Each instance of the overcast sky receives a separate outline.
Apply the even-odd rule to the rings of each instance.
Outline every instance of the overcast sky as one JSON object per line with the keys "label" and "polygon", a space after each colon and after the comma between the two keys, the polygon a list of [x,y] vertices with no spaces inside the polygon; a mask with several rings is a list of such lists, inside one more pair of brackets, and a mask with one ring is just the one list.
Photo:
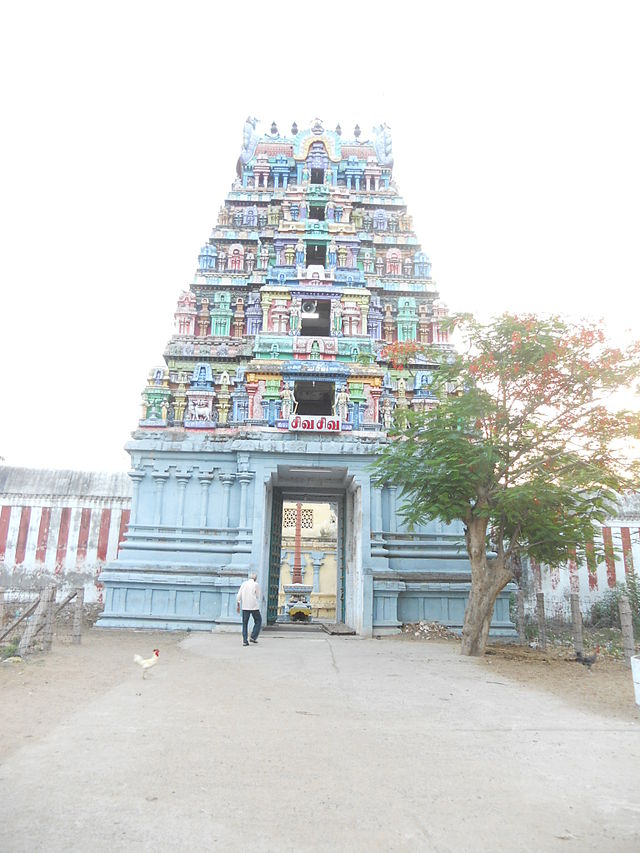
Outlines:
{"label": "overcast sky", "polygon": [[274,119],[283,133],[319,117],[332,129],[340,121],[346,136],[358,122],[366,138],[375,122],[392,126],[396,177],[446,305],[486,316],[507,310],[562,313],[603,319],[615,335],[638,325],[640,228],[639,3],[584,2],[286,3],[41,2],[0,5],[0,70],[2,74],[0,156],[1,403],[0,454],[11,465],[117,470],[129,467],[123,446],[140,417],[140,397],[150,368],[161,362],[179,293],[193,280],[199,247],[206,241],[233,179],[246,115],[256,115],[266,130]]}

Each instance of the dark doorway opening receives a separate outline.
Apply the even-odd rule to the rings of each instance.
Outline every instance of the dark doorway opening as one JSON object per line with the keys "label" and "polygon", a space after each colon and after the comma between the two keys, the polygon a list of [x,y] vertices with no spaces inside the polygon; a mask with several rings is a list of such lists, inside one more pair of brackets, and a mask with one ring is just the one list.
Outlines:
{"label": "dark doorway opening", "polygon": [[306,260],[307,266],[312,265],[326,265],[326,245],[307,245]]}
{"label": "dark doorway opening", "polygon": [[334,383],[310,381],[300,381],[295,383],[294,392],[297,403],[296,413],[300,415],[324,415],[329,416],[333,413],[334,395]]}
{"label": "dark doorway opening", "polygon": [[325,208],[322,206],[311,206],[309,209],[309,214],[310,218],[321,221],[325,221]]}
{"label": "dark doorway opening", "polygon": [[324,169],[320,168],[311,168],[311,184],[324,184]]}
{"label": "dark doorway opening", "polygon": [[323,337],[328,337],[330,334],[330,318],[331,304],[329,300],[321,300],[303,299],[302,304],[301,327],[300,336]]}

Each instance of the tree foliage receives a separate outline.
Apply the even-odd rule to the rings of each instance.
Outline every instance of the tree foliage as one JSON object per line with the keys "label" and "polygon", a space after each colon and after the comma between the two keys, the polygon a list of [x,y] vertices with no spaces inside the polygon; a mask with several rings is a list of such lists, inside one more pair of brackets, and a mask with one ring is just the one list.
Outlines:
{"label": "tree foliage", "polygon": [[[403,498],[401,513],[409,526],[437,518],[449,522],[460,520],[465,526],[465,537],[472,568],[472,598],[481,586],[493,609],[496,595],[517,572],[522,554],[553,566],[584,555],[601,523],[614,512],[619,492],[637,485],[638,466],[629,451],[629,439],[638,437],[638,414],[627,411],[612,413],[607,406],[610,395],[622,388],[632,388],[640,375],[640,344],[622,349],[609,345],[597,324],[571,324],[560,318],[505,315],[484,326],[467,315],[454,318],[464,344],[455,352],[438,349],[424,350],[429,362],[439,365],[433,377],[439,404],[425,412],[402,411],[393,439],[378,459],[375,475],[379,483],[392,482],[400,487]],[[472,628],[464,618],[468,653],[481,653],[487,638],[478,635],[472,643]],[[485,613],[479,633],[489,629]]]}

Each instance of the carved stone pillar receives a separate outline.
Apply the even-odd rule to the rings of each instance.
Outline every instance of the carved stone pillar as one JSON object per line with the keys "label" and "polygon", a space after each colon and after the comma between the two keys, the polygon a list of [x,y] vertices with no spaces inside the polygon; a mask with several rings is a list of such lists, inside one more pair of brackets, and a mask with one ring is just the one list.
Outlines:
{"label": "carved stone pillar", "polygon": [[371,422],[377,424],[379,420],[379,401],[383,390],[379,387],[371,387],[370,392],[372,404],[372,415]]}
{"label": "carved stone pillar", "polygon": [[229,527],[230,490],[235,478],[235,475],[231,473],[222,473],[220,476],[220,480],[223,486],[223,500],[221,517],[223,522],[221,526],[225,529]]}
{"label": "carved stone pillar", "polygon": [[316,552],[314,551],[310,553],[313,567],[313,593],[320,593],[319,582],[319,575],[321,567],[326,557],[325,552]]}
{"label": "carved stone pillar", "polygon": [[396,515],[397,509],[396,503],[397,487],[392,485],[387,485],[387,489],[389,496],[389,531],[394,533],[397,532],[397,519]]}
{"label": "carved stone pillar", "polygon": [[200,525],[202,529],[208,527],[208,512],[209,492],[210,486],[214,478],[214,472],[203,472],[201,471],[198,476],[201,487],[200,496]]}
{"label": "carved stone pillar", "polygon": [[228,421],[228,415],[230,407],[229,395],[223,396],[221,395],[218,400],[218,419],[220,425],[226,425]]}
{"label": "carved stone pillar", "polygon": [[370,492],[372,526],[372,533],[381,533],[383,528],[382,511],[382,490],[372,485]]}
{"label": "carved stone pillar", "polygon": [[240,528],[247,528],[247,487],[255,475],[253,472],[240,472],[236,475],[240,485],[240,502],[239,525]]}
{"label": "carved stone pillar", "polygon": [[202,300],[202,306],[197,318],[197,337],[206,337],[209,330],[210,318],[210,314],[208,306],[210,301],[204,297]]}
{"label": "carved stone pillar", "polygon": [[155,494],[154,507],[154,525],[158,526],[161,524],[163,496],[164,485],[170,475],[166,472],[155,471],[151,473],[154,480],[154,490]]}
{"label": "carved stone pillar", "polygon": [[191,478],[192,474],[191,470],[182,471],[176,472],[176,478],[178,485],[178,502],[176,518],[176,527],[182,527],[184,523],[184,508],[186,488],[187,484]]}
{"label": "carved stone pillar", "polygon": [[406,583],[395,581],[374,581],[373,622],[375,633],[384,634],[393,634],[399,632],[401,624],[398,618],[398,595],[406,590]]}
{"label": "carved stone pillar", "polygon": [[259,385],[258,381],[246,381],[245,386],[249,399],[249,419],[259,419],[263,416],[261,412],[254,412],[254,403],[255,395],[258,389]]}
{"label": "carved stone pillar", "polygon": [[133,482],[133,487],[131,509],[131,519],[132,523],[135,523],[137,519],[137,512],[139,496],[139,490],[141,481],[144,479],[145,474],[144,470],[136,469],[134,468],[127,473]]}

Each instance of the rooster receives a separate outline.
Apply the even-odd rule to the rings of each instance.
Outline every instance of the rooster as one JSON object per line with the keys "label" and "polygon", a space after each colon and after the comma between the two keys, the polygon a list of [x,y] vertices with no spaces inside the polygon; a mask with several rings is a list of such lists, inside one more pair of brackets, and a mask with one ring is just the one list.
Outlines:
{"label": "rooster", "polygon": [[586,666],[590,670],[592,665],[596,662],[598,654],[600,650],[600,646],[596,646],[594,654],[590,655],[585,655],[584,653],[577,651],[576,656],[574,662],[578,662]]}
{"label": "rooster", "polygon": [[155,666],[158,660],[159,653],[159,649],[154,649],[151,657],[147,659],[143,659],[141,656],[136,654],[133,659],[135,663],[142,667],[142,674],[144,680],[146,671],[152,667]]}

